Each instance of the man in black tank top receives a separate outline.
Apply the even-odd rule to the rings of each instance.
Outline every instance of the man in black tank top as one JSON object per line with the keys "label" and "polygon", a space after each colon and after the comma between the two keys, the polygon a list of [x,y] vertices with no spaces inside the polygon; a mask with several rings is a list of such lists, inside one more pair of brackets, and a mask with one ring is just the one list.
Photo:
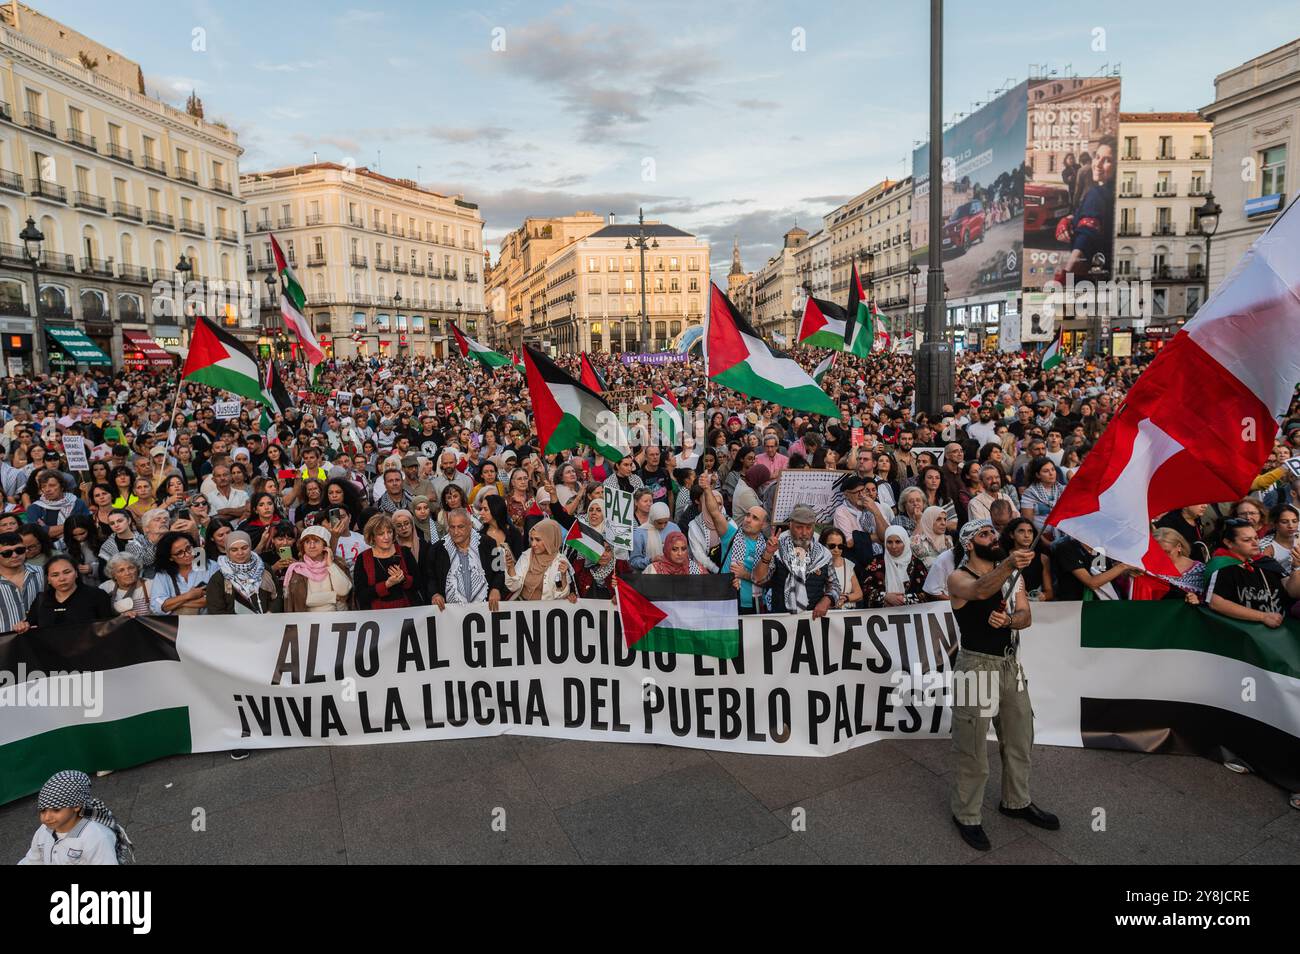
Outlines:
{"label": "man in black tank top", "polygon": [[1048,830],[1059,829],[1059,819],[1033,805],[1029,793],[1030,754],[1033,740],[1033,716],[1026,681],[1017,657],[1018,632],[1031,626],[1031,614],[1023,581],[1017,573],[1037,559],[1033,550],[1016,550],[1008,554],[998,546],[998,535],[989,520],[971,520],[961,528],[960,539],[967,556],[948,579],[948,591],[961,636],[961,647],[954,664],[954,706],[952,736],[957,769],[951,799],[953,819],[966,843],[982,852],[992,848],[981,823],[982,800],[988,777],[987,732],[991,720],[999,741],[1002,764],[1002,796],[998,811]]}

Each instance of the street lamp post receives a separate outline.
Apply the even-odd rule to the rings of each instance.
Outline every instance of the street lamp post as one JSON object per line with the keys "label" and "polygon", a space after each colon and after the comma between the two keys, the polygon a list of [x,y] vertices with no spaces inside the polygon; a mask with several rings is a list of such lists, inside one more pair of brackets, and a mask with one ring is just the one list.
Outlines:
{"label": "street lamp post", "polygon": [[30,311],[33,322],[33,372],[38,375],[45,371],[45,347],[43,322],[40,314],[39,297],[39,279],[38,266],[41,254],[41,244],[44,240],[44,235],[36,226],[34,219],[29,216],[19,237],[23,244],[24,254],[31,268],[32,273],[33,293]]}
{"label": "street lamp post", "polygon": [[[916,320],[914,310],[914,300],[921,270],[914,262],[908,269],[908,273],[910,281],[910,289],[908,305],[909,331],[915,336],[916,324]],[[913,341],[913,351],[915,351],[915,341]]]}
{"label": "street lamp post", "polygon": [[953,347],[942,337],[946,310],[945,291],[941,254],[943,175],[942,63],[943,47],[943,0],[931,0],[930,30],[931,34],[930,67],[929,208],[926,340],[916,353],[916,409],[933,416],[953,400]]}
{"label": "street lamp post", "polygon": [[1209,192],[1206,196],[1205,203],[1197,209],[1198,217],[1198,234],[1202,235],[1206,241],[1205,270],[1206,295],[1208,299],[1210,286],[1209,279],[1211,240],[1216,231],[1222,210],[1215,200],[1213,193]]}
{"label": "street lamp post", "polygon": [[638,213],[638,233],[635,241],[629,238],[624,250],[632,250],[634,246],[640,250],[640,280],[641,302],[640,343],[641,349],[646,349],[649,338],[649,330],[647,300],[645,255],[647,248],[658,248],[659,244],[656,237],[652,243],[648,243],[644,228],[644,216],[643,209],[639,208]]}

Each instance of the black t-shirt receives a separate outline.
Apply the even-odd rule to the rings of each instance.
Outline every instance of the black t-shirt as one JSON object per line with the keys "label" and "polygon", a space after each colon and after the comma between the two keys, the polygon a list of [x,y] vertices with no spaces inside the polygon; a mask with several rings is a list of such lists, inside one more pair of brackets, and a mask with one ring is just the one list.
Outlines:
{"label": "black t-shirt", "polygon": [[1190,553],[1197,542],[1203,541],[1203,536],[1199,525],[1188,521],[1183,517],[1181,509],[1168,512],[1155,523],[1156,527],[1172,529],[1186,540]]}
{"label": "black t-shirt", "polygon": [[1266,613],[1284,613],[1282,576],[1275,571],[1259,565],[1237,564],[1220,569],[1212,574],[1207,587],[1206,603],[1213,594],[1233,603]]}
{"label": "black t-shirt", "polygon": [[1054,551],[1053,557],[1057,567],[1058,582],[1055,591],[1056,600],[1065,601],[1083,600],[1086,587],[1074,574],[1075,569],[1085,569],[1092,577],[1105,572],[1115,565],[1113,561],[1098,552],[1089,553],[1079,541],[1069,539],[1060,544]]}
{"label": "black t-shirt", "polygon": [[50,627],[68,625],[84,625],[99,620],[108,620],[116,617],[109,594],[96,587],[79,584],[65,602],[60,603],[51,589],[44,590],[34,604],[28,615],[29,622],[35,627]]}

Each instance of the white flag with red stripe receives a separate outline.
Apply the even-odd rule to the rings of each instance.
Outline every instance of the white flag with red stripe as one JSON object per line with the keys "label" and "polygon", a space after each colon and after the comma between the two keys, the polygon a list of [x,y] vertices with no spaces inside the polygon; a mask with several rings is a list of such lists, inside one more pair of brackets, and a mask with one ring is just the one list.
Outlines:
{"label": "white flag with red stripe", "polygon": [[1115,559],[1161,573],[1177,572],[1150,534],[1150,520],[1162,513],[1185,506],[1234,500],[1245,496],[1272,451],[1279,418],[1286,415],[1300,378],[1300,216],[1293,204],[1251,248],[1196,316],[1158,355],[1129,392],[1125,402],[1062,495],[1046,522]]}

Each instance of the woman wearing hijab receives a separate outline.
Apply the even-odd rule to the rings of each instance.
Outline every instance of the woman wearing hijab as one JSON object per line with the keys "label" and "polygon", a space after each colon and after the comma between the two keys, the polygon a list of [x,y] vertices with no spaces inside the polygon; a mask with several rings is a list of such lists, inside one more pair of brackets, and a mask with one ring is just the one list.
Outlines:
{"label": "woman wearing hijab", "polygon": [[646,521],[633,531],[633,548],[629,566],[635,571],[644,571],[648,565],[661,558],[663,551],[663,540],[665,535],[679,531],[678,527],[669,521],[669,509],[667,504],[661,501],[652,504]]}
{"label": "woman wearing hijab", "polygon": [[284,585],[284,612],[327,612],[347,609],[352,583],[346,564],[338,556],[330,557],[333,544],[330,532],[320,525],[305,529],[299,541],[300,560],[291,564],[286,571]]}
{"label": "woman wearing hijab", "polygon": [[207,584],[206,603],[209,615],[258,614],[281,612],[283,606],[277,583],[259,555],[253,552],[250,536],[241,529],[230,533],[226,539],[226,553],[217,558],[215,571]]}
{"label": "woman wearing hijab", "polygon": [[437,522],[434,518],[432,505],[428,497],[424,495],[415,495],[411,503],[411,510],[416,530],[424,541],[431,543],[435,543],[439,541],[441,534]]}
{"label": "woman wearing hijab", "polygon": [[111,865],[127,864],[132,860],[131,843],[126,833],[105,804],[91,795],[91,780],[84,772],[70,770],[56,773],[42,787],[38,796],[37,805],[41,826],[34,835],[28,853],[17,863],[21,865]]}
{"label": "woman wearing hijab", "polygon": [[[581,554],[574,554],[573,565],[577,589],[582,597],[592,599],[610,599],[613,595],[612,583],[613,575],[618,565],[613,549],[607,544],[599,560],[595,563],[590,563]],[[603,535],[605,531],[603,503],[598,494],[588,503],[584,523]],[[629,567],[625,562],[624,571]]]}
{"label": "woman wearing hijab", "polygon": [[558,522],[548,518],[535,523],[529,533],[529,548],[520,556],[513,569],[505,572],[506,586],[511,595],[507,598],[527,601],[564,599],[575,603],[578,597],[573,584],[573,570],[567,559],[561,552],[564,533]]}
{"label": "woman wearing hijab", "polygon": [[942,506],[932,506],[925,507],[911,540],[913,555],[921,559],[927,568],[933,564],[940,554],[951,548],[952,542],[947,533],[948,520],[946,511]]}
{"label": "woman wearing hijab", "polygon": [[921,559],[913,555],[910,537],[901,527],[890,526],[885,533],[885,553],[867,565],[863,572],[862,583],[865,595],[864,604],[867,608],[881,608],[921,602],[925,599],[923,588],[926,575],[926,567]]}
{"label": "woman wearing hijab", "polygon": [[743,480],[735,484],[732,499],[731,512],[733,519],[740,520],[746,512],[755,507],[762,507],[768,509],[763,497],[762,491],[771,478],[769,469],[764,463],[754,463],[743,473]]}
{"label": "woman wearing hijab", "polygon": [[663,540],[663,553],[661,557],[648,565],[644,573],[660,575],[705,575],[708,571],[692,558],[686,536],[680,531],[675,531],[666,535]]}

